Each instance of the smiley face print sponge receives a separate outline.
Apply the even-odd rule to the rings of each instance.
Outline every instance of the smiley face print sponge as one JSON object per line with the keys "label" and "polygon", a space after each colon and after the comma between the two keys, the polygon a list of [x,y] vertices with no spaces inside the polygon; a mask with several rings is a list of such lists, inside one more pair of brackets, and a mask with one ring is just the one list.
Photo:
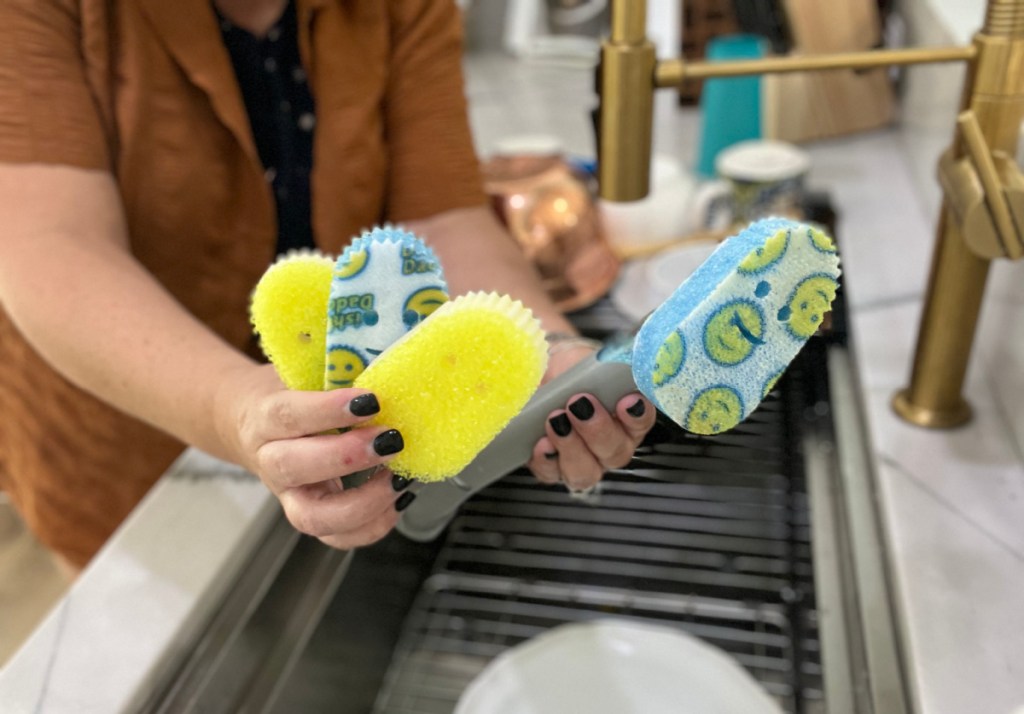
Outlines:
{"label": "smiley face print sponge", "polygon": [[264,351],[287,387],[304,391],[348,387],[369,362],[448,299],[447,288],[439,263],[431,250],[413,234],[396,227],[383,226],[358,236],[336,261],[314,250],[292,251],[279,259],[263,274],[251,297],[250,318]]}
{"label": "smiley face print sponge", "polygon": [[327,351],[323,387],[329,389],[351,387],[357,376],[379,355],[393,343],[416,326],[448,300],[447,287],[440,264],[433,252],[419,237],[398,227],[383,226],[364,233],[353,241],[339,257],[334,268],[326,311],[326,343]]}
{"label": "smiley face print sponge", "polygon": [[631,362],[635,383],[667,416],[687,430],[699,434],[716,434],[731,428],[747,417],[767,394],[806,341],[817,331],[836,294],[840,272],[835,246],[827,236],[816,228],[787,219],[771,218],[755,222],[739,234],[726,240],[643,324],[634,341]]}

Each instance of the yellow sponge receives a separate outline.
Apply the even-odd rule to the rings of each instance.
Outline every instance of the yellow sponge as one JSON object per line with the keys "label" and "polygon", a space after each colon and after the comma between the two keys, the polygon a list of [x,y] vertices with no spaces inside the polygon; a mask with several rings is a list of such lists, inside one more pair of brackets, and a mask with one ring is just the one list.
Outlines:
{"label": "yellow sponge", "polygon": [[443,305],[418,326],[389,347],[356,378],[355,385],[375,392],[382,409],[370,422],[398,429],[404,437],[405,447],[389,465],[395,474],[425,481],[438,481],[458,474],[489,443],[525,405],[538,386],[547,364],[547,346],[539,322],[520,302],[492,293],[470,293]]}
{"label": "yellow sponge", "polygon": [[289,389],[313,391],[322,390],[326,350],[326,307],[329,299],[334,261],[315,251],[293,251],[282,257],[267,270],[258,283],[251,298],[250,317],[264,352],[274,365],[278,374]]}

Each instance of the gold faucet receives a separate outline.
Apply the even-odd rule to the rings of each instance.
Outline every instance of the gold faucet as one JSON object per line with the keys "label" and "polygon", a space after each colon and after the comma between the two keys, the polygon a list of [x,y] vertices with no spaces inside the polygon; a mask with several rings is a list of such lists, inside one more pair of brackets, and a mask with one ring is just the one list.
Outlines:
{"label": "gold faucet", "polygon": [[646,38],[646,0],[611,0],[611,33],[602,45],[598,87],[601,101],[598,126],[598,175],[601,197],[614,201],[635,201],[648,194],[654,89],[679,86],[685,80],[816,70],[855,69],[956,61],[967,62],[968,70],[952,146],[940,158],[938,172],[944,196],[939,218],[936,245],[909,386],[893,397],[893,408],[905,420],[925,427],[944,428],[964,424],[972,414],[962,390],[991,259],[1002,257],[1013,259],[1024,257],[1024,178],[1013,159],[1024,114],[1024,0],[988,0],[985,23],[968,46],[916,48],[721,62],[685,62],[678,58],[658,60],[652,43]]}

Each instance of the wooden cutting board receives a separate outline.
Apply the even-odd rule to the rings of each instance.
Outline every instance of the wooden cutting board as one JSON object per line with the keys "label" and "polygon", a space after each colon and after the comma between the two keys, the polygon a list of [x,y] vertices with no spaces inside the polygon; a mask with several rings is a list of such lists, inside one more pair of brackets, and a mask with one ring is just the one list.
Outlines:
{"label": "wooden cutting board", "polygon": [[793,44],[800,52],[808,54],[865,50],[877,45],[881,36],[881,24],[875,0],[782,0]]}
{"label": "wooden cutting board", "polygon": [[[765,137],[797,143],[873,129],[889,123],[894,117],[894,96],[887,69],[867,71],[839,70],[823,72],[766,75],[762,83],[763,108],[762,131]],[[875,0],[782,0],[794,47],[793,56],[868,50],[878,45],[881,35],[881,25]]]}

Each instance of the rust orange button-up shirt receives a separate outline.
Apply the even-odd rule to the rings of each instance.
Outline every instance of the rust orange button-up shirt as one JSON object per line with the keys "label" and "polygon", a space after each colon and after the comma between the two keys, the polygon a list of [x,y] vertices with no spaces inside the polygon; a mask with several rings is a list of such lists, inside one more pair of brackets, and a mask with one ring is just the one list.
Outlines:
{"label": "rust orange button-up shirt", "polygon": [[[133,253],[186,308],[240,349],[251,343],[246,304],[252,288],[273,257],[276,236],[274,204],[265,181],[242,98],[209,0],[11,0],[0,5],[0,162],[61,164],[111,172],[120,187]],[[403,221],[485,202],[466,120],[462,83],[460,18],[450,0],[297,0],[300,50],[317,109],[312,186],[312,220],[315,240],[322,250],[334,255],[359,231],[386,220]],[[184,445],[86,395],[47,366],[0,311],[0,483],[44,543],[77,564],[84,564],[182,450]]]}

